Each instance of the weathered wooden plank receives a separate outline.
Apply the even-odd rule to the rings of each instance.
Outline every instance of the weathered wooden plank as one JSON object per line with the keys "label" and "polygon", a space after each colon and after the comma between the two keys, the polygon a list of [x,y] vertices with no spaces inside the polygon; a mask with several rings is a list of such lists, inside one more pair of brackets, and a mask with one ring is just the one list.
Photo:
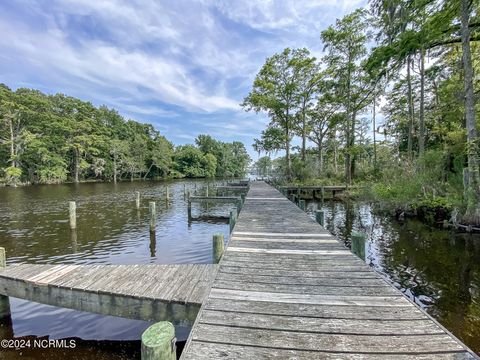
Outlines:
{"label": "weathered wooden plank", "polygon": [[401,306],[413,306],[408,300],[402,296],[389,296],[385,297],[379,296],[343,295],[304,294],[298,293],[289,293],[241,290],[212,288],[209,297],[219,299],[241,300],[262,301],[271,302],[307,304],[330,305],[346,305],[369,306],[390,306],[394,307]]}
{"label": "weathered wooden plank", "polygon": [[464,348],[445,333],[437,334],[430,334],[423,336],[417,335],[379,335],[375,336],[361,335],[326,334],[271,330],[235,327],[197,323],[192,332],[193,340],[207,341],[213,339],[221,343],[251,346],[261,346],[267,344],[273,348],[331,352],[355,353],[406,354],[426,354],[434,352],[454,351],[463,352]]}
{"label": "weathered wooden plank", "polygon": [[217,275],[216,280],[220,280],[226,282],[231,282],[240,283],[244,282],[251,283],[274,284],[283,285],[303,285],[323,287],[325,286],[360,287],[376,287],[389,288],[384,281],[378,278],[336,278],[292,276],[273,276],[241,273],[233,274],[221,271]]}
{"label": "weathered wooden plank", "polygon": [[251,248],[237,247],[229,246],[226,252],[239,252],[250,253],[273,254],[277,254],[300,255],[335,255],[346,256],[344,255],[350,256],[351,254],[349,250],[306,250],[284,249],[279,249],[257,248]]}
{"label": "weathered wooden plank", "polygon": [[305,278],[332,279],[340,280],[345,279],[378,279],[378,275],[370,271],[347,272],[343,271],[328,272],[320,270],[296,270],[287,268],[283,269],[279,268],[268,268],[258,267],[256,268],[241,266],[243,264],[237,264],[234,266],[228,266],[224,264],[219,270],[219,274],[232,274],[255,275],[259,277],[264,276],[299,277]]}
{"label": "weathered wooden plank", "polygon": [[214,282],[214,287],[220,289],[239,290],[257,292],[284,293],[311,295],[329,295],[352,296],[358,296],[403,297],[403,295],[397,290],[387,285],[371,287],[367,286],[358,286],[356,287],[339,285],[335,286],[284,284],[272,283],[240,282],[226,281],[216,278]]}
{"label": "weathered wooden plank", "polygon": [[407,307],[375,306],[369,307],[367,306],[347,305],[343,303],[339,305],[325,304],[306,304],[291,302],[271,302],[247,300],[235,300],[209,297],[205,304],[205,309],[221,311],[227,311],[258,314],[270,314],[289,317],[299,315],[312,318],[327,319],[364,319],[388,321],[397,321],[401,322],[405,320],[429,319],[427,315],[415,307]]}
{"label": "weathered wooden plank", "polygon": [[228,344],[213,342],[192,341],[189,351],[185,351],[181,359],[190,360],[209,360],[213,359],[236,360],[264,359],[267,360],[284,360],[288,359],[305,360],[356,360],[360,359],[367,360],[384,360],[388,358],[389,360],[410,360],[414,357],[415,360],[470,360],[474,357],[465,351],[445,352],[439,352],[427,354],[388,354],[388,357],[384,354],[364,354],[310,351],[291,349],[282,349],[269,347],[268,344],[261,346],[245,346]]}
{"label": "weathered wooden plank", "polygon": [[206,309],[200,316],[199,322],[204,324],[272,330],[291,331],[313,333],[322,333],[360,335],[381,335],[385,336],[406,335],[412,335],[445,334],[445,332],[437,325],[428,319],[400,321],[391,321],[360,319],[321,319],[302,316],[286,316],[219,311],[214,311]]}

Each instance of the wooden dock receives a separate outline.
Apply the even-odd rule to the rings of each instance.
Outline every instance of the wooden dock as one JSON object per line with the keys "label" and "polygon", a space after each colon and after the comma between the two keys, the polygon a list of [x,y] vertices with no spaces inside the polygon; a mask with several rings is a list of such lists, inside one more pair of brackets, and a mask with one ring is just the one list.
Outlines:
{"label": "wooden dock", "polygon": [[192,325],[211,285],[217,269],[217,265],[53,265],[42,265],[23,264],[12,265],[0,270],[0,295],[15,297],[50,305],[83,311],[149,321],[161,321],[166,320],[179,325]]}
{"label": "wooden dock", "polygon": [[470,350],[347,249],[306,214],[276,190],[263,182],[253,182],[251,186],[208,296],[203,304],[182,355],[183,360],[200,359],[478,359]]}

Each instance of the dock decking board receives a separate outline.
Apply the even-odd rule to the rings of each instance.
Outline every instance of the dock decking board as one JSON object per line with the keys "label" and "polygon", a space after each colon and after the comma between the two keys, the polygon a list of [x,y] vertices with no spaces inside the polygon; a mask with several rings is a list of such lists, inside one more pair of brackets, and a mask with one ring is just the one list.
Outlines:
{"label": "dock decking board", "polygon": [[469,359],[478,358],[467,348],[348,250],[306,214],[276,190],[263,182],[252,182],[209,294],[199,313],[182,355],[182,359],[379,359]]}

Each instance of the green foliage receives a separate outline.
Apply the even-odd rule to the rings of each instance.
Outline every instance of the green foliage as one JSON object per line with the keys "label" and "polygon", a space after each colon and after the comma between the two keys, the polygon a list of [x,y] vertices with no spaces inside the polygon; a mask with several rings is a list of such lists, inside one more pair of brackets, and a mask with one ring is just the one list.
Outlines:
{"label": "green foliage", "polygon": [[189,157],[180,148],[177,155],[173,145],[151,125],[125,119],[114,110],[103,106],[96,108],[90,103],[61,94],[46,95],[38,91],[23,88],[13,91],[1,83],[0,91],[0,167],[4,168],[4,180],[8,183],[28,182],[33,183],[59,183],[67,181],[98,180],[119,180],[123,179],[191,176],[195,177],[232,176],[243,176],[250,160],[243,144],[239,142],[227,143],[220,142],[207,135],[199,136],[199,149],[192,146],[190,164],[174,164],[174,158],[184,159]]}

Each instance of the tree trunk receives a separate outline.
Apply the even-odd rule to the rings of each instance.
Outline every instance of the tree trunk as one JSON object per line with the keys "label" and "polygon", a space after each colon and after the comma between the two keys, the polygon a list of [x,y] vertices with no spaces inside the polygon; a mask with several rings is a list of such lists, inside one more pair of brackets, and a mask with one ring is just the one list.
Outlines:
{"label": "tree trunk", "polygon": [[425,102],[425,50],[423,45],[421,49],[420,62],[420,102],[419,137],[418,139],[419,155],[423,155],[425,146],[425,116],[424,112]]}
{"label": "tree trunk", "polygon": [[324,141],[320,140],[318,145],[318,149],[319,165],[319,170],[321,176],[323,173],[323,161],[324,163],[323,154],[323,142]]}
{"label": "tree trunk", "polygon": [[408,137],[408,141],[407,152],[409,160],[413,160],[413,129],[414,119],[413,96],[412,92],[411,73],[411,59],[410,55],[407,59],[407,75],[408,97],[409,118]]}
{"label": "tree trunk", "polygon": [[15,139],[13,125],[13,119],[11,116],[9,121],[10,133],[10,150],[11,166],[14,168],[16,168],[15,144]]}
{"label": "tree trunk", "polygon": [[372,119],[373,123],[373,138],[374,158],[374,172],[376,172],[377,168],[377,156],[376,137],[376,100],[374,96],[373,105],[373,115]]}
{"label": "tree trunk", "polygon": [[305,108],[306,104],[303,104],[302,117],[302,145],[301,154],[302,162],[305,162],[306,156],[306,136],[307,138],[306,129],[306,121]]}
{"label": "tree trunk", "polygon": [[467,196],[467,208],[463,220],[471,224],[480,224],[480,177],[478,163],[478,139],[476,126],[474,97],[473,84],[473,70],[471,57],[469,20],[470,4],[470,0],[461,0],[461,31],[464,77],[465,105],[465,112],[467,135],[468,174],[469,176],[468,187],[466,192]]}
{"label": "tree trunk", "polygon": [[286,159],[287,165],[287,178],[288,180],[292,180],[291,162],[290,153],[290,136],[288,123],[289,119],[289,114],[288,110],[286,114],[287,120],[286,118],[285,135],[286,135],[285,142]]}
{"label": "tree trunk", "polygon": [[75,148],[74,151],[74,158],[75,156],[74,163],[74,182],[77,183],[79,182],[79,152],[77,148]]}
{"label": "tree trunk", "polygon": [[113,158],[113,179],[114,183],[117,183],[117,168],[116,155],[114,155]]}

